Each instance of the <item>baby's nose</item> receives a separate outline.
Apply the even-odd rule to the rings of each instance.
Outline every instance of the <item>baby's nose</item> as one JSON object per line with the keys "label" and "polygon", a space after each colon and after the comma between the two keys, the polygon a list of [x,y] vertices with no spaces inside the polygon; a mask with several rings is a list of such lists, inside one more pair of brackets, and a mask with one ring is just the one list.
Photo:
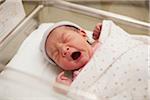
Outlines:
{"label": "baby's nose", "polygon": [[64,47],[62,51],[62,54],[64,57],[70,54],[70,48],[68,47]]}

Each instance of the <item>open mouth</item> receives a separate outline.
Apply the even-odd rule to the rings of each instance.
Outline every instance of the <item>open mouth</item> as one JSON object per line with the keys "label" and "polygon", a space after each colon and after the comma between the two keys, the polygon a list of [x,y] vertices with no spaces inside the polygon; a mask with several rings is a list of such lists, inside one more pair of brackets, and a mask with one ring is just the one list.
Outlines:
{"label": "open mouth", "polygon": [[71,56],[73,60],[77,60],[81,55],[81,52],[77,51],[78,52],[73,52],[71,55]]}

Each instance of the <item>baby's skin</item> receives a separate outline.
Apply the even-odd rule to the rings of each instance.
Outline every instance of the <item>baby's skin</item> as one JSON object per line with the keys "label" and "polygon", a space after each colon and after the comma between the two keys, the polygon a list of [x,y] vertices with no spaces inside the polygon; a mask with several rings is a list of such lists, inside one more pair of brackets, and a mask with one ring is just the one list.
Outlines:
{"label": "baby's skin", "polygon": [[[56,82],[61,83],[65,85],[70,86],[73,81],[78,75],[81,71],[86,63],[89,61],[92,56],[98,45],[98,40],[100,35],[101,27],[102,27],[101,23],[98,23],[95,27],[93,31],[93,39],[96,41],[91,44],[90,45],[87,41],[87,33],[83,30],[85,29],[76,29],[64,26],[59,27],[53,30],[50,34],[47,39],[46,46],[46,50],[48,55],[59,67],[63,69],[63,71],[57,76],[56,81]],[[68,72],[70,76],[66,75],[67,71]]]}

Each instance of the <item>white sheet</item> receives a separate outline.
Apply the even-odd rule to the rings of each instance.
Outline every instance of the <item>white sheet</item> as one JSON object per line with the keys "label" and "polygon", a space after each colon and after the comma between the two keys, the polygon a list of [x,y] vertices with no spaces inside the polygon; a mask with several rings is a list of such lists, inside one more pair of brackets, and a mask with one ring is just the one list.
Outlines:
{"label": "white sheet", "polygon": [[76,88],[85,91],[96,94],[98,97],[102,97],[107,99],[108,100],[147,100],[149,99],[145,99],[148,97],[147,92],[147,85],[148,79],[147,81],[148,55],[148,45],[146,45],[140,41],[134,40],[136,39],[131,38],[129,34],[123,30],[118,26],[111,21],[103,21],[103,26],[100,39],[101,43],[88,63],[87,63],[78,76],[71,85],[71,90]]}
{"label": "white sheet", "polygon": [[30,100],[29,98],[31,98],[31,100],[36,100],[40,99],[40,98],[56,100],[53,97],[52,93],[50,88],[49,87],[53,84],[51,84],[55,79],[56,75],[60,72],[60,68],[59,70],[58,67],[50,65],[43,57],[41,53],[39,48],[40,46],[40,41],[44,32],[48,27],[48,25],[52,25],[52,23],[43,23],[45,24],[41,24],[38,29],[31,33],[31,34],[23,43],[17,53],[13,58],[8,64],[6,67],[6,71],[5,69],[0,75],[0,99],[5,100],[21,100],[26,99]]}
{"label": "white sheet", "polygon": [[56,95],[52,89],[52,84],[55,79],[55,77],[59,72],[60,71],[58,68],[58,67],[50,65],[43,57],[41,53],[39,48],[40,46],[40,41],[44,32],[48,27],[48,26],[53,24],[49,23],[46,23],[41,25],[40,25],[38,29],[31,33],[31,34],[22,44],[17,53],[13,58],[8,64],[6,67],[6,68],[0,75],[0,100],[44,100],[57,100],[57,98],[62,97],[60,98],[65,98],[60,95],[56,97]]}
{"label": "white sheet", "polygon": [[[40,78],[45,79],[48,81],[50,81],[54,79],[55,77],[60,71],[57,67],[50,64],[44,59],[39,48],[40,42],[41,39],[44,32],[50,26],[48,25],[53,25],[53,23],[43,23],[45,24],[41,24],[38,29],[31,33],[31,34],[22,44],[16,55],[13,58],[8,64],[7,67],[13,68],[24,72],[29,74],[34,75]],[[134,38],[140,40],[146,43],[150,43],[148,41],[149,38],[146,36],[133,35]],[[91,41],[92,41],[91,36],[90,37],[91,32],[90,31],[86,31],[90,34],[87,35],[89,36]]]}
{"label": "white sheet", "polygon": [[23,43],[20,48],[16,55],[14,57],[7,66],[7,67],[16,69],[32,75],[36,76],[40,78],[45,79],[48,81],[49,81],[53,80],[58,72],[58,70],[56,66],[53,66],[50,64],[44,59],[40,50],[40,41],[44,32],[49,26],[50,25],[52,25],[52,23],[50,24],[47,23],[40,25],[38,29],[33,32],[32,33]]}
{"label": "white sheet", "polygon": [[[46,31],[49,26],[53,25],[53,23],[44,23],[46,24],[41,24],[38,29],[33,32],[32,33],[23,43],[20,48],[16,55],[14,57],[7,66],[8,67],[12,68],[28,73],[36,76],[46,80],[49,81],[53,80],[58,73],[59,73],[60,69],[59,69],[55,66],[51,65],[49,62],[44,59],[40,50],[40,42],[42,38],[44,31]],[[91,37],[90,35],[90,33],[91,32],[87,31],[89,33],[88,36]],[[90,37],[90,41],[92,41],[92,40]]]}
{"label": "white sheet", "polygon": [[[21,100],[25,99],[32,100],[37,100],[41,98],[45,100],[49,99],[50,100],[57,100],[58,97],[59,98],[66,100],[66,97],[63,96],[59,94],[56,94],[52,89],[52,85],[55,80],[55,78],[61,70],[57,67],[53,65],[52,65],[47,61],[44,58],[40,50],[40,42],[42,38],[44,31],[46,31],[49,26],[53,25],[53,23],[43,23],[45,24],[41,24],[38,29],[31,33],[29,37],[24,41],[16,54],[11,61],[7,64],[6,68],[0,75],[0,100],[10,100],[8,99],[15,100]],[[90,32],[88,31],[87,31],[88,33]]]}

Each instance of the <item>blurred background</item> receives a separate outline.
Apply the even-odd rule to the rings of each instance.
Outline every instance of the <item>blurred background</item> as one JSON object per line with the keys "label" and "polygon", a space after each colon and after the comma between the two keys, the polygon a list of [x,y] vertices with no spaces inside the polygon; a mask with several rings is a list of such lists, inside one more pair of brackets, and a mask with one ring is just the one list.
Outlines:
{"label": "blurred background", "polygon": [[[145,22],[149,22],[149,0],[65,0],[73,3],[83,5],[85,6],[94,8],[119,14],[131,17]],[[92,30],[95,24],[102,21],[104,19],[102,18],[96,18],[85,15],[78,13],[72,12],[57,8],[52,5],[49,5],[45,7],[44,8],[39,14],[38,18],[40,22],[40,23],[49,22],[56,22],[62,20],[69,20],[74,22],[80,25],[89,30]],[[22,0],[24,1],[23,3],[25,8],[26,14],[28,14],[36,7],[37,3],[43,3],[41,2],[34,2],[34,0],[33,0],[32,3],[27,1],[31,1],[32,0]],[[146,31],[142,29],[134,29],[134,28],[127,25],[124,25],[120,24],[124,29],[128,31],[132,34],[148,34],[148,31]],[[35,0],[35,1],[39,1],[37,0]],[[106,19],[108,18],[103,18]],[[52,0],[48,0],[50,1]]]}

